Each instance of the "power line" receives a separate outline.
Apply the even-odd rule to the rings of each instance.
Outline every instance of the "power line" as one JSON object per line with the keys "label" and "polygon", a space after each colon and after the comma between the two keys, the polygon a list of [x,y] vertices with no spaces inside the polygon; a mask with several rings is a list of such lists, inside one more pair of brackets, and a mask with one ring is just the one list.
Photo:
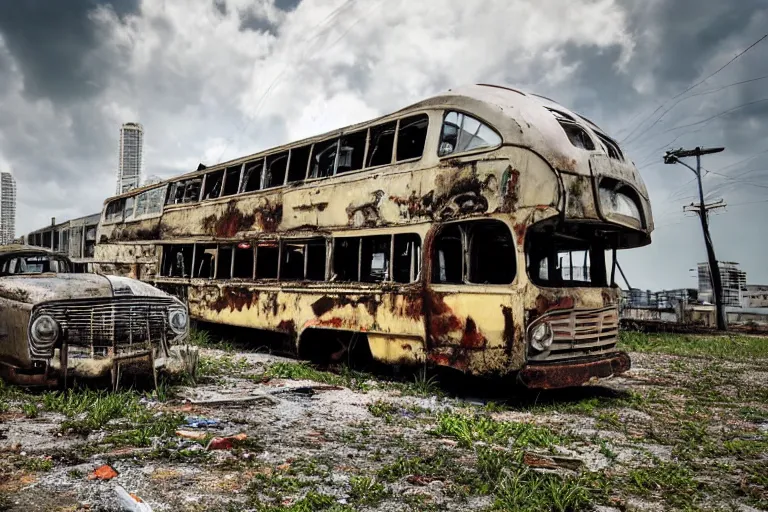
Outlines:
{"label": "power line", "polygon": [[725,111],[721,112],[706,119],[698,121],[697,122],[684,125],[677,126],[664,131],[663,133],[667,133],[678,129],[691,127],[706,123],[719,117],[721,117],[730,113],[748,106],[768,101],[768,98],[762,98],[764,99],[757,100],[742,104]]}
{"label": "power line", "polygon": [[[628,140],[634,133],[638,129],[649,119],[651,118],[670,101],[676,99],[713,77],[752,48],[768,37],[768,33],[763,36],[747,48],[738,54],[713,73],[702,80],[687,88],[683,91],[675,96],[666,100],[661,104],[648,116],[641,121],[625,138],[621,140],[622,143]],[[621,131],[625,129],[623,127]]]}
{"label": "power line", "polygon": [[703,83],[717,74],[733,62],[746,53],[765,39],[768,38],[768,34],[766,34],[752,44],[744,50],[735,56],[725,64],[717,70],[702,80],[691,86],[685,90],[671,99],[675,99],[679,97]]}

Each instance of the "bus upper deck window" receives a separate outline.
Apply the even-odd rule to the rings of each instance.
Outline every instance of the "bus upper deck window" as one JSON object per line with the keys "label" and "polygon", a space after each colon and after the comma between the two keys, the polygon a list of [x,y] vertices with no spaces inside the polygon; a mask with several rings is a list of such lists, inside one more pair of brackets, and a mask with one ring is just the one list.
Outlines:
{"label": "bus upper deck window", "polygon": [[185,186],[183,199],[183,203],[191,203],[198,202],[200,198],[200,194],[202,182],[202,177],[198,177],[196,178],[192,178],[187,181]]}
{"label": "bus upper deck window", "polygon": [[392,162],[392,156],[394,144],[394,139],[397,121],[391,122],[376,126],[370,128],[370,138],[367,161],[366,167],[371,167],[389,164]]}
{"label": "bus upper deck window", "polygon": [[366,141],[367,130],[357,132],[348,134],[341,138],[337,170],[337,174],[357,170],[362,169],[363,165],[364,154]]}
{"label": "bus upper deck window", "polygon": [[219,197],[221,192],[224,175],[224,170],[218,170],[210,173],[206,175],[203,196],[203,200],[214,199]]}
{"label": "bus upper deck window", "polygon": [[487,147],[489,148],[501,145],[501,138],[493,129],[474,118],[465,114],[451,111],[445,115],[438,155],[443,156]]}
{"label": "bus upper deck window", "polygon": [[134,197],[129,197],[125,199],[124,205],[124,211],[123,220],[128,220],[132,218],[134,214],[134,209],[135,201]]}
{"label": "bus upper deck window", "polygon": [[334,138],[334,140],[321,142],[314,145],[311,161],[311,167],[310,178],[316,178],[333,176],[339,140]]}
{"label": "bus upper deck window", "polygon": [[289,183],[304,180],[306,176],[310,153],[311,146],[303,146],[301,147],[290,149],[290,158],[287,181]]}
{"label": "bus upper deck window", "polygon": [[[124,199],[120,199],[112,202],[108,204],[106,209],[105,220],[108,222],[113,222],[122,221],[123,215],[125,201]],[[50,242],[46,243],[44,239],[42,244],[49,248]],[[45,232],[43,236],[45,239]]]}
{"label": "bus upper deck window", "polygon": [[261,178],[264,161],[264,159],[260,159],[258,160],[246,163],[244,168],[242,182],[242,192],[249,192],[259,190],[261,186]]}
{"label": "bus upper deck window", "polygon": [[288,156],[288,151],[267,157],[266,162],[266,170],[264,174],[264,179],[263,188],[268,188],[280,186],[284,184],[286,175]]}
{"label": "bus upper deck window", "polygon": [[223,190],[220,197],[223,197],[237,194],[239,189],[240,181],[240,174],[242,165],[236,165],[226,169],[224,179]]}
{"label": "bus upper deck window", "polygon": [[398,134],[397,153],[396,160],[398,161],[419,158],[422,156],[427,135],[428,121],[428,117],[425,113],[414,116],[405,118],[400,120]]}

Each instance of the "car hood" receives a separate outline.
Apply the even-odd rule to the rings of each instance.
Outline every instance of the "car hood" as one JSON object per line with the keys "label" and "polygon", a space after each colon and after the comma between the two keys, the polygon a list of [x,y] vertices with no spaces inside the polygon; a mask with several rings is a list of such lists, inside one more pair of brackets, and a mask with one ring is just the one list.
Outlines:
{"label": "car hood", "polygon": [[154,287],[134,279],[115,276],[107,276],[99,274],[50,274],[23,275],[0,277],[0,298],[31,304],[55,300],[98,298],[126,296],[138,296],[165,297],[169,295]]}

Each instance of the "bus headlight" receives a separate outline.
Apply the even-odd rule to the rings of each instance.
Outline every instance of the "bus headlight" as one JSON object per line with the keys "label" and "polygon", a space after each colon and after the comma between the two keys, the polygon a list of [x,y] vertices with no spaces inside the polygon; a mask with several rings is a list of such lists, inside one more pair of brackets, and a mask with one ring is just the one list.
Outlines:
{"label": "bus headlight", "polygon": [[550,325],[546,322],[542,322],[533,329],[531,333],[530,343],[531,347],[540,352],[548,350],[552,343],[553,339],[553,334]]}
{"label": "bus headlight", "polygon": [[183,309],[178,308],[174,308],[169,311],[168,316],[169,325],[172,331],[177,334],[183,334],[186,332],[188,321],[188,317],[187,312]]}
{"label": "bus headlight", "polygon": [[46,348],[52,347],[58,338],[60,329],[58,324],[50,315],[39,315],[33,322],[30,328],[30,334],[34,342],[41,348],[45,347]]}
{"label": "bus headlight", "polygon": [[636,201],[628,194],[623,192],[621,188],[617,189],[601,184],[599,188],[599,200],[604,213],[609,214],[620,215],[631,218],[642,223],[640,209]]}

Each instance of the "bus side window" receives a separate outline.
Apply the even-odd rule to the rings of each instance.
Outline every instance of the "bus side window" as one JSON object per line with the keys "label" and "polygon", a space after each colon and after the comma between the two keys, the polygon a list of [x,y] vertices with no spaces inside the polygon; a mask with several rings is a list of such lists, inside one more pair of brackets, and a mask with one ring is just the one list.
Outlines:
{"label": "bus side window", "polygon": [[327,251],[325,238],[308,242],[306,247],[307,253],[306,274],[304,279],[314,281],[324,281],[326,278]]}
{"label": "bus side window", "polygon": [[415,234],[398,234],[394,236],[393,281],[400,283],[410,283],[418,281],[421,270],[421,241],[419,236]]}
{"label": "bus side window", "polygon": [[305,248],[304,244],[284,243],[282,247],[282,259],[280,269],[280,280],[303,280],[304,276]]}
{"label": "bus side window", "polygon": [[237,165],[226,169],[225,174],[223,188],[221,195],[223,197],[237,194],[239,189],[240,181],[240,174],[242,165]]}
{"label": "bus side window", "polygon": [[[108,222],[117,222],[122,221],[125,203],[125,199],[119,199],[109,203],[106,210],[105,219]],[[50,238],[46,243],[45,237],[47,233],[43,233],[43,245],[46,247],[50,247]]]}
{"label": "bus side window", "polygon": [[469,235],[469,282],[481,284],[510,284],[514,279],[516,272],[516,253],[510,229],[504,223],[497,221],[476,221],[467,224]]}
{"label": "bus side window", "polygon": [[192,266],[193,245],[188,244],[182,245],[165,245],[162,252],[163,258],[161,270],[161,275],[168,277],[190,277]]}
{"label": "bus side window", "polygon": [[391,235],[384,235],[382,236],[367,236],[362,238],[360,282],[381,282],[390,280],[389,271],[390,251]]}
{"label": "bus side window", "polygon": [[238,244],[234,250],[233,278],[244,279],[250,279],[253,277],[254,267],[254,250],[249,242],[242,242]]}
{"label": "bus side window", "polygon": [[424,113],[399,120],[397,151],[396,161],[399,161],[418,158],[422,156],[426,140],[428,125],[428,116]]}
{"label": "bus side window", "polygon": [[439,232],[435,239],[434,247],[435,247],[432,257],[432,282],[438,283],[459,284],[463,283],[463,235],[462,231],[458,225],[453,224],[445,227]]}
{"label": "bus side window", "polygon": [[310,145],[291,149],[290,152],[288,175],[287,182],[290,183],[303,180],[306,178],[311,146]]}
{"label": "bus side window", "polygon": [[438,155],[442,157],[454,153],[458,153],[486,147],[491,148],[501,144],[501,138],[493,129],[470,116],[462,113],[451,111],[446,114],[444,118]]}
{"label": "bus side window", "polygon": [[242,192],[249,192],[259,190],[261,183],[261,177],[264,160],[260,158],[259,160],[246,163],[244,169],[242,184]]}
{"label": "bus side window", "polygon": [[217,254],[217,245],[208,245],[200,244],[196,246],[193,278],[206,278],[210,279],[214,277]]}
{"label": "bus side window", "polygon": [[339,139],[332,139],[334,140],[320,142],[315,144],[313,150],[311,159],[312,163],[310,178],[318,178],[327,177],[333,175],[337,152]]}
{"label": "bus side window", "polygon": [[395,120],[391,122],[376,126],[370,128],[370,138],[367,161],[366,167],[371,167],[389,164],[392,162],[392,157],[395,131],[397,123]]}
{"label": "bus side window", "polygon": [[334,271],[333,281],[359,281],[360,245],[360,238],[337,238],[334,242],[333,271]]}
{"label": "bus side window", "polygon": [[221,192],[222,184],[224,176],[224,170],[219,170],[207,174],[205,180],[205,186],[203,194],[203,200],[214,199],[218,198]]}
{"label": "bus side window", "polygon": [[288,156],[288,152],[285,152],[267,157],[266,162],[266,169],[263,188],[268,188],[280,186],[284,184],[286,175]]}
{"label": "bus side window", "polygon": [[337,174],[357,170],[362,169],[366,142],[367,130],[357,132],[348,134],[341,138],[337,170]]}
{"label": "bus side window", "polygon": [[215,277],[217,279],[231,279],[232,275],[231,274],[233,258],[233,246],[219,246],[217,252],[218,261],[217,263]]}
{"label": "bus side window", "polygon": [[257,246],[256,259],[256,279],[275,279],[278,277],[279,255],[279,245],[275,242],[267,242],[265,243],[261,243]]}

